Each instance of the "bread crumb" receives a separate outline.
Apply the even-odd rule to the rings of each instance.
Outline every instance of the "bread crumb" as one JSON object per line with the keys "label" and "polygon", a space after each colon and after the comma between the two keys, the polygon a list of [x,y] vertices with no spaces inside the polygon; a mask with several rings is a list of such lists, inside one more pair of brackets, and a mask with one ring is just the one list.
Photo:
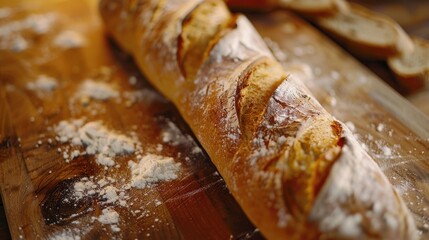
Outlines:
{"label": "bread crumb", "polygon": [[385,127],[384,124],[381,123],[377,125],[376,129],[378,132],[382,132],[383,131]]}

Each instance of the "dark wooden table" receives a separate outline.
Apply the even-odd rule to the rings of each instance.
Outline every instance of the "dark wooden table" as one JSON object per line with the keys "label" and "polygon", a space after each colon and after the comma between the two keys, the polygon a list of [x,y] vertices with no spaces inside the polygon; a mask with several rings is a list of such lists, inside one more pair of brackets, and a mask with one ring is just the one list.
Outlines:
{"label": "dark wooden table", "polygon": [[2,239],[6,240],[11,239],[7,222],[6,216],[4,210],[4,208],[2,202],[0,202],[0,239]]}

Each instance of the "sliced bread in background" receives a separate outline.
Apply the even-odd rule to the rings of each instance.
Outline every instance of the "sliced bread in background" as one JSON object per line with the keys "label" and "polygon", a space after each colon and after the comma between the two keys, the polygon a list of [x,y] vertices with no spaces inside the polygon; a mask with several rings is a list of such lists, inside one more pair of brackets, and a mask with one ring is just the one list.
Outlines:
{"label": "sliced bread in background", "polygon": [[336,13],[340,11],[345,11],[348,7],[348,3],[344,0],[279,0],[278,5],[295,11],[301,13],[301,14],[317,16],[318,15],[331,15]]}
{"label": "sliced bread in background", "polygon": [[317,24],[331,34],[345,47],[358,56],[363,58],[378,59],[384,59],[401,54],[406,54],[413,51],[413,45],[412,41],[400,26],[394,21],[388,17],[372,11],[356,4],[350,4],[348,11],[340,11],[333,15],[318,17],[313,18]]}
{"label": "sliced bread in background", "polygon": [[387,61],[390,68],[394,73],[400,82],[407,86],[412,90],[415,90],[421,88],[429,82],[429,41],[421,38],[414,37],[412,40],[414,44],[414,50],[405,54],[398,55],[390,58]]}

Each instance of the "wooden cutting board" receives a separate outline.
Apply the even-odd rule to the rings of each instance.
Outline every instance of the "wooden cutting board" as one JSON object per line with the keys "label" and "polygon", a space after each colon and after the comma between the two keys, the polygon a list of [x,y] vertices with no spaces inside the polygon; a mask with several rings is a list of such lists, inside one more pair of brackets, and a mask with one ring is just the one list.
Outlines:
{"label": "wooden cutting board", "polygon": [[[47,34],[37,35],[24,31],[23,36],[29,39],[29,48],[19,53],[4,49],[0,51],[0,189],[12,237],[30,239],[80,235],[83,239],[142,238],[165,239],[221,239],[262,238],[249,221],[229,193],[223,181],[205,154],[191,151],[198,144],[189,138],[192,134],[172,105],[156,93],[138,71],[130,59],[105,38],[96,7],[96,0],[77,1],[69,0],[51,0],[42,2],[22,1],[14,3],[12,16],[0,19],[0,27],[35,13],[56,12],[58,19]],[[312,28],[287,11],[264,16],[250,16],[253,22],[286,67],[297,72],[304,71],[314,77],[303,78],[310,89],[326,108],[339,119],[353,125],[360,141],[367,146],[369,152],[384,170],[393,184],[398,188],[413,212],[423,236],[427,236],[429,202],[428,176],[429,130],[428,119],[367,70]],[[117,179],[128,178],[129,172],[125,166],[130,157],[120,158],[121,167],[114,171],[105,169],[94,163],[94,157],[85,155],[66,163],[56,149],[68,146],[55,141],[49,143],[47,139],[56,139],[51,127],[63,120],[85,117],[90,121],[99,120],[119,132],[135,132],[145,148],[151,149],[158,144],[163,145],[162,155],[172,156],[183,165],[179,178],[173,181],[163,182],[144,189],[130,189],[127,193],[129,203],[127,207],[105,205],[104,199],[86,198],[82,201],[67,203],[63,202],[76,181],[83,177],[103,178],[107,176]],[[77,102],[72,101],[78,87],[87,77],[113,86],[121,93],[119,99],[103,101]],[[81,48],[60,49],[51,44],[57,34],[65,30],[72,30],[83,35],[86,43]],[[58,88],[50,94],[41,94],[28,89],[27,84],[42,74],[54,77],[60,82]],[[119,232],[112,232],[109,227],[94,221],[105,207],[113,207],[120,215]],[[177,135],[189,140],[185,144],[171,145],[163,142],[159,135],[171,122],[180,130]],[[132,92],[141,92],[152,97],[131,99],[127,96]],[[138,78],[137,84],[130,84],[130,77]]]}
{"label": "wooden cutting board", "polygon": [[[38,35],[23,29],[22,34],[28,41],[28,48],[17,53],[4,48],[0,53],[0,189],[12,237],[30,239],[80,236],[84,239],[132,239],[141,238],[168,239],[227,239],[231,236],[238,238],[252,235],[256,238],[258,234],[230,194],[223,181],[205,153],[192,151],[197,145],[188,128],[172,105],[152,89],[135,67],[132,61],[115,47],[105,36],[97,11],[95,0],[81,1],[68,0],[36,2],[13,9],[10,17],[1,20],[0,25],[4,26],[14,21],[25,19],[34,14],[54,13],[57,17],[51,28],[46,34]],[[128,181],[130,173],[127,167],[128,155],[116,160],[120,163],[120,168],[107,170],[95,163],[94,156],[82,155],[66,163],[57,148],[65,149],[69,144],[63,144],[55,140],[55,134],[51,128],[63,120],[78,119],[84,117],[89,121],[102,121],[106,126],[123,134],[133,131],[142,144],[144,153],[152,150],[160,143],[163,147],[159,154],[171,157],[182,164],[179,178],[173,181],[167,181],[142,189],[132,188],[125,191],[127,206],[123,207],[109,203],[99,197],[76,199],[72,197],[74,183],[85,177],[99,179],[111,177],[117,181],[111,185],[120,188],[122,179]],[[79,85],[88,78],[113,86],[120,94],[119,98],[103,101],[92,100],[82,105],[79,99],[73,100]],[[67,49],[54,46],[55,37],[65,30],[71,30],[81,34],[85,41],[83,47]],[[27,86],[42,74],[57,79],[59,88],[49,93],[30,90]],[[104,225],[95,219],[109,206],[120,214],[119,232],[113,232],[108,225]],[[186,139],[179,144],[164,143],[160,136],[172,124],[177,127],[174,138]],[[131,76],[137,79],[136,83],[130,81]]]}

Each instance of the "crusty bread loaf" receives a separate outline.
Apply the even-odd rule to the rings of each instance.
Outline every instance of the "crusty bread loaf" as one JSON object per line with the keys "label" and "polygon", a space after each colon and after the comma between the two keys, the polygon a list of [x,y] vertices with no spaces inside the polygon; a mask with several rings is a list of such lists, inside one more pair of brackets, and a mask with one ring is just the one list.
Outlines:
{"label": "crusty bread loaf", "polygon": [[274,58],[245,16],[230,14],[223,2],[215,0],[204,1],[198,0],[183,1],[179,0],[101,0],[100,10],[108,31],[124,50],[133,56],[138,65],[151,83],[175,104],[225,180],[231,192],[252,222],[270,239],[312,239],[316,238],[363,239],[414,239],[416,231],[413,220],[405,205],[376,164],[362,149],[345,126],[325,111],[298,79],[289,75]]}
{"label": "crusty bread loaf", "polygon": [[340,11],[332,15],[315,18],[315,22],[324,29],[333,35],[345,46],[355,54],[364,57],[374,59],[384,59],[401,54],[408,53],[413,50],[413,44],[411,40],[401,27],[394,21],[388,17],[369,10],[356,4],[350,4],[348,10],[344,11]]}
{"label": "crusty bread loaf", "polygon": [[408,87],[412,91],[422,88],[425,84],[429,82],[429,41],[419,38],[413,38],[414,47],[413,51],[407,54],[403,54],[392,57],[388,59],[388,64],[391,69],[395,74],[398,79],[403,85]]}

